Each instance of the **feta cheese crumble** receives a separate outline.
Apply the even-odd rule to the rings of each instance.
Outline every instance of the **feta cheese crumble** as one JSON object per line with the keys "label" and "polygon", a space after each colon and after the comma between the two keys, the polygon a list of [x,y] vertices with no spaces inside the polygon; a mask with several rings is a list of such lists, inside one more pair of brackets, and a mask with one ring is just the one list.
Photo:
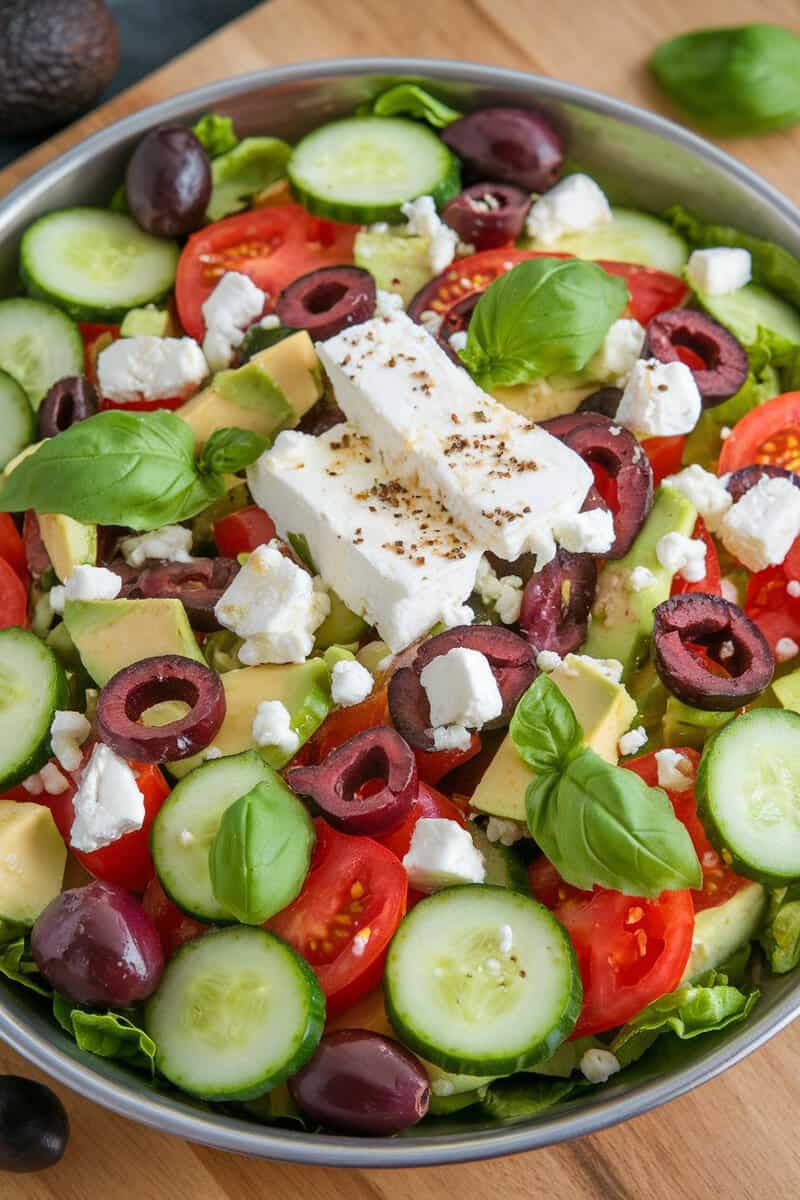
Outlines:
{"label": "feta cheese crumble", "polygon": [[655,752],[658,786],[668,791],[681,792],[687,791],[693,787],[695,773],[691,761],[685,756],[670,748],[666,748]]}
{"label": "feta cheese crumble", "polygon": [[451,750],[462,751],[468,749],[471,743],[471,733],[461,724],[450,724],[452,725],[433,727],[430,731],[433,741],[433,750],[438,751],[447,751]]}
{"label": "feta cheese crumble", "polygon": [[612,547],[615,537],[613,514],[606,509],[597,508],[573,514],[558,521],[553,527],[553,532],[557,541],[563,548],[572,553],[604,554]]}
{"label": "feta cheese crumble", "polygon": [[735,581],[727,577],[721,578],[721,590],[722,598],[731,603],[739,605],[740,601],[739,589]]}
{"label": "feta cheese crumble", "polygon": [[677,531],[673,531],[662,536],[656,544],[656,557],[661,565],[674,574],[679,574],[689,582],[698,582],[705,577],[706,544],[700,539],[692,539]]}
{"label": "feta cheese crumble", "polygon": [[310,574],[282,553],[278,541],[274,540],[255,549],[215,606],[217,621],[245,640],[239,651],[239,658],[246,665],[265,663],[302,663],[313,649],[314,632],[330,612],[330,597],[316,585]]}
{"label": "feta cheese crumble", "polygon": [[149,560],[158,560],[187,563],[192,561],[192,530],[179,525],[168,525],[144,534],[123,539],[120,547],[125,560],[130,566],[139,567]]}
{"label": "feta cheese crumble", "polygon": [[544,245],[553,245],[565,234],[583,232],[597,228],[612,221],[612,214],[606,196],[597,184],[588,175],[577,173],[566,177],[533,202],[526,220],[526,235]]}
{"label": "feta cheese crumble", "polygon": [[361,703],[371,694],[374,684],[373,675],[358,661],[343,660],[336,663],[333,668],[331,675],[331,697],[336,705],[347,707]]}
{"label": "feta cheese crumble", "polygon": [[429,243],[428,254],[429,264],[434,274],[438,274],[446,269],[452,262],[455,256],[458,240],[456,232],[443,222],[438,214],[434,200],[430,195],[425,195],[401,205],[401,210],[407,221],[406,232],[410,235],[419,235],[427,238]]}
{"label": "feta cheese crumble", "polygon": [[82,564],[75,567],[63,585],[58,585],[50,589],[49,598],[52,611],[59,614],[64,612],[64,605],[67,600],[109,600],[117,597],[122,587],[122,581],[120,576],[106,568]]}
{"label": "feta cheese crumble", "polygon": [[637,360],[631,371],[614,419],[640,438],[684,434],[694,429],[702,410],[701,398],[692,371],[683,362],[664,363],[653,358]]}
{"label": "feta cheese crumble", "polygon": [[726,550],[751,571],[761,571],[768,566],[782,563],[796,538],[800,535],[800,490],[787,478],[765,476],[745,493],[726,513],[719,527],[719,534]]}
{"label": "feta cheese crumble", "polygon": [[513,624],[519,619],[524,585],[521,577],[514,575],[498,577],[488,560],[484,557],[479,561],[475,582],[475,589],[484,604],[492,605],[503,624]]}
{"label": "feta cheese crumble", "polygon": [[175,397],[186,398],[195,391],[209,374],[209,366],[198,344],[191,338],[166,338],[148,335],[117,339],[98,354],[97,365],[99,389],[104,398],[121,405],[144,400],[156,400]]}
{"label": "feta cheese crumble", "polygon": [[655,574],[643,565],[639,565],[632,568],[628,577],[627,582],[629,588],[632,592],[637,593],[650,587],[656,582]]}
{"label": "feta cheese crumble", "polygon": [[265,294],[248,276],[238,272],[227,271],[202,305],[202,312],[206,327],[203,350],[209,366],[215,372],[230,366],[234,351],[242,343],[247,328],[261,316],[266,298]]}
{"label": "feta cheese crumble", "polygon": [[788,596],[794,598],[800,598],[800,580],[790,580],[786,586],[786,591]]}
{"label": "feta cheese crumble", "polygon": [[796,641],[789,637],[782,637],[776,642],[775,649],[775,657],[778,663],[782,663],[788,661],[797,656],[800,652],[800,647]]}
{"label": "feta cheese crumble", "polygon": [[104,744],[98,743],[81,775],[79,787],[72,800],[74,816],[70,834],[70,845],[73,849],[85,852],[92,852],[114,842],[124,835],[142,828],[145,815],[144,798],[138,787],[135,774],[126,761]]}
{"label": "feta cheese crumble", "polygon": [[590,1048],[584,1052],[580,1060],[580,1071],[589,1082],[595,1084],[605,1083],[610,1077],[620,1071],[621,1065],[616,1056],[609,1051],[598,1048]]}
{"label": "feta cheese crumble", "polygon": [[695,292],[708,295],[721,295],[735,291],[744,286],[750,281],[752,266],[751,256],[747,249],[724,247],[693,250],[686,269],[686,280]]}
{"label": "feta cheese crumble", "polygon": [[499,929],[499,935],[498,939],[500,952],[503,954],[510,954],[513,947],[513,931],[509,924],[502,924]]}
{"label": "feta cheese crumble", "polygon": [[51,724],[50,733],[52,750],[60,765],[67,771],[76,771],[80,765],[82,758],[81,747],[91,732],[91,724],[82,713],[70,710],[56,710]]}
{"label": "feta cheese crumble", "polygon": [[470,648],[456,647],[430,661],[420,672],[420,681],[429,702],[431,724],[434,728],[439,726],[462,725],[468,728],[481,729],[485,723],[498,717],[502,711],[503,703],[499,688],[488,659],[480,652]]}
{"label": "feta cheese crumble", "polygon": [[600,348],[588,363],[586,371],[590,378],[618,386],[624,386],[634,365],[639,358],[644,344],[645,330],[634,318],[621,318],[613,322]]}
{"label": "feta cheese crumble", "polygon": [[483,857],[474,845],[470,834],[455,821],[437,818],[421,818],[415,825],[409,850],[402,861],[407,872],[410,885],[419,891],[429,893],[451,884],[468,883],[483,883],[485,876],[485,867]]}
{"label": "feta cheese crumble", "polygon": [[630,730],[620,737],[618,741],[618,748],[620,756],[629,756],[637,753],[647,742],[647,734],[644,726],[640,725]]}
{"label": "feta cheese crumble", "polygon": [[664,479],[662,485],[678,491],[694,506],[710,531],[715,532],[720,522],[732,504],[732,497],[719,477],[697,464],[692,464],[679,472]]}
{"label": "feta cheese crumble", "polygon": [[382,317],[389,317],[394,313],[404,308],[402,296],[393,292],[381,289],[377,289],[376,298],[376,315]]}
{"label": "feta cheese crumble", "polygon": [[549,650],[543,650],[538,653],[536,660],[536,665],[539,671],[545,673],[549,673],[555,670],[561,665],[563,661],[561,657],[557,652]]}
{"label": "feta cheese crumble", "polygon": [[493,843],[498,843],[508,847],[523,839],[527,834],[526,829],[516,821],[490,816],[486,828],[486,838]]}
{"label": "feta cheese crumble", "polygon": [[291,726],[291,715],[284,704],[277,700],[269,700],[258,703],[252,726],[252,738],[259,747],[274,746],[283,754],[290,756],[299,748],[299,737]]}
{"label": "feta cheese crumble", "polygon": [[69,786],[69,782],[54,763],[48,762],[43,766],[39,772],[23,780],[22,786],[32,795],[41,795],[43,791],[50,795],[58,795],[64,792]]}
{"label": "feta cheese crumble", "polygon": [[449,343],[452,349],[457,352],[461,351],[466,347],[468,339],[468,333],[464,330],[458,330],[451,335],[449,339]]}

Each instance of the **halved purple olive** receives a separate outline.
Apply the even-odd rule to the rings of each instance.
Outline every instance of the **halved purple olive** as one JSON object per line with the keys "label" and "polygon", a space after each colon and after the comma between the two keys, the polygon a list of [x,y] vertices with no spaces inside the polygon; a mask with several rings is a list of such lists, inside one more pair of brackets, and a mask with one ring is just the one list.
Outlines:
{"label": "halved purple olive", "polygon": [[368,271],[352,266],[334,266],[315,270],[295,280],[280,293],[276,305],[276,311],[282,323],[297,329],[306,329],[314,339],[325,339],[333,336],[346,327],[363,322],[374,315],[377,296],[374,278]]}
{"label": "halved purple olive", "polygon": [[[669,599],[655,608],[653,631],[656,669],[664,685],[682,702],[704,710],[733,710],[754,700],[770,684],[774,670],[774,656],[762,632],[737,606],[719,597],[702,594],[687,594]],[[727,675],[722,676],[712,671],[692,646],[702,648],[709,659],[725,668]]]}
{"label": "halved purple olive", "polygon": [[297,431],[312,436],[319,436],[346,420],[346,416],[338,405],[324,398],[315,404],[305,414],[296,427]]}
{"label": "halved purple olive", "polygon": [[702,369],[691,368],[704,408],[714,407],[733,395],[741,388],[748,376],[749,362],[745,349],[728,330],[705,314],[693,309],[681,308],[661,312],[651,319],[647,326],[643,358],[653,357],[662,362],[681,361],[678,348],[683,347],[698,355],[705,365]]}
{"label": "halved purple olive", "polygon": [[51,569],[52,564],[47,550],[42,539],[38,517],[34,510],[28,509],[24,514],[22,530],[22,535],[28,569],[34,578],[39,578]]}
{"label": "halved purple olive", "polygon": [[[97,721],[100,739],[122,756],[141,762],[157,763],[187,758],[206,748],[220,729],[226,713],[225,693],[219,675],[203,664],[179,655],[163,655],[145,659],[123,669],[113,676],[100,692],[97,707]],[[171,723],[151,727],[141,724],[140,719],[145,711],[165,701],[179,701],[189,706],[189,712]]]}
{"label": "halved purple olive", "polygon": [[474,246],[477,252],[514,242],[521,234],[531,202],[530,193],[508,185],[492,183],[477,183],[466,189],[446,205],[442,214],[444,222],[455,230],[461,241]]}
{"label": "halved purple olive", "polygon": [[346,833],[378,837],[393,830],[405,819],[418,792],[417,766],[413,752],[398,732],[386,725],[362,731],[330,753],[321,765],[292,767],[285,773],[288,784],[297,793],[311,798],[331,824]]}
{"label": "halved purple olive", "polygon": [[108,566],[123,579],[120,595],[126,598],[147,598],[180,599],[184,605],[192,627],[202,632],[212,632],[221,628],[214,614],[215,605],[240,569],[239,563],[233,558],[195,558],[189,563],[167,562],[154,563],[141,568],[133,568],[117,559]]}
{"label": "halved purple olive", "polygon": [[788,469],[776,465],[764,464],[756,464],[734,471],[724,478],[725,487],[731,495],[734,503],[738,502],[751,488],[755,486],[764,478],[781,478],[786,479],[796,487],[800,488],[800,475]]}
{"label": "halved purple olive", "polygon": [[498,718],[486,724],[485,729],[501,727],[508,723],[519,699],[533,681],[536,671],[533,651],[525,639],[505,628],[485,625],[471,626],[456,626],[422,643],[411,665],[399,668],[391,676],[388,687],[389,708],[394,726],[414,749],[432,750],[434,745],[431,733],[430,708],[427,695],[420,681],[420,673],[429,662],[455,648],[468,648],[480,652],[487,658],[503,701],[503,709]]}
{"label": "halved purple olive", "polygon": [[539,571],[532,575],[524,588],[520,616],[520,626],[537,654],[544,650],[553,651],[561,656],[576,650],[586,639],[589,617],[597,583],[597,565],[593,556],[586,554],[574,554],[559,548],[555,557]]}
{"label": "halved purple olive", "polygon": [[521,108],[498,106],[472,112],[449,125],[441,134],[442,140],[462,161],[473,178],[490,179],[512,184],[528,192],[544,192],[560,178],[563,162],[563,145],[560,137],[550,122],[541,114]]}
{"label": "halved purple olive", "polygon": [[99,412],[99,402],[96,390],[87,377],[81,375],[62,378],[52,385],[46,394],[38,409],[38,432],[41,439],[54,437],[71,426]]}
{"label": "halved purple olive", "polygon": [[[584,411],[565,415],[542,422],[542,427],[559,439],[576,453],[588,464],[596,464],[616,481],[618,503],[614,518],[615,540],[604,558],[619,559],[627,552],[649,513],[653,499],[653,476],[650,462],[636,438],[627,430],[599,412]],[[597,507],[597,503],[590,503],[589,507]]]}
{"label": "halved purple olive", "polygon": [[592,393],[581,402],[577,411],[581,413],[586,412],[598,413],[613,420],[617,413],[623,392],[621,388],[610,386],[606,386]]}

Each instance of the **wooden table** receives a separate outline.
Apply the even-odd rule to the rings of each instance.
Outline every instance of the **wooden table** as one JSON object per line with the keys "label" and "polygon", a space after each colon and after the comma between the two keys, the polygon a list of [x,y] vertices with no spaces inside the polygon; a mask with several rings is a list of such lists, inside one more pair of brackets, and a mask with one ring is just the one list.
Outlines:
{"label": "wooden table", "polygon": [[[295,1200],[433,1200],[447,1193],[468,1199],[494,1195],[513,1200],[544,1194],[570,1200],[667,1200],[680,1195],[697,1200],[724,1195],[741,1200],[789,1200],[800,1195],[800,1151],[796,1126],[800,1105],[800,1028],[778,1035],[767,1047],[703,1089],[621,1127],[561,1147],[491,1163],[417,1171],[334,1171],[252,1161],[185,1144],[134,1125],[63,1090],[74,1132],[64,1162],[47,1174],[0,1178],[0,1195],[11,1200],[106,1200],[118,1194],[140,1200]],[[270,65],[335,56],[397,54],[482,61],[557,76],[672,115],[643,68],[656,40],[697,26],[768,20],[797,27],[798,0],[670,0],[406,0],[274,0],[251,12],[0,173],[0,195],[59,152],[104,125],[157,100],[199,84]],[[800,129],[763,138],[739,140],[728,148],[800,202]],[[41,1076],[7,1048],[1,1048],[0,1069]]]}

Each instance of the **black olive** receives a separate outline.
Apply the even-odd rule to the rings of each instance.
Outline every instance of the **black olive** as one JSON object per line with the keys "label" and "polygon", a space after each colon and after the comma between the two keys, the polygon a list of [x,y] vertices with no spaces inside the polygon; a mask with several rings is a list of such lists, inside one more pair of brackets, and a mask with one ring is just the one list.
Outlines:
{"label": "black olive", "polygon": [[69,1121],[63,1104],[53,1091],[44,1085],[29,1079],[13,1075],[0,1076],[0,1170],[21,1173],[42,1170],[57,1163],[63,1155],[69,1138]]}

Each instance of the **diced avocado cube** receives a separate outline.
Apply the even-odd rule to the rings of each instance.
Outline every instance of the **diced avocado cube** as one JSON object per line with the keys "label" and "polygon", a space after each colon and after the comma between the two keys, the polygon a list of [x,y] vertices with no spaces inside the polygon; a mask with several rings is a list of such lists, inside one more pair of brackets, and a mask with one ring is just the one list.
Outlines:
{"label": "diced avocado cube", "polygon": [[734,712],[700,710],[684,703],[670,695],[667,700],[663,725],[664,744],[667,746],[680,747],[688,746],[700,750],[710,736],[736,716]]}
{"label": "diced avocado cube", "polygon": [[48,807],[36,803],[1,799],[0,804],[0,919],[31,926],[43,909],[60,893],[67,855],[66,847]]}
{"label": "diced avocado cube", "polygon": [[800,713],[800,667],[773,681],[772,690],[783,708]]}
{"label": "diced avocado cube", "polygon": [[406,236],[398,232],[375,232],[364,230],[356,235],[354,247],[354,260],[357,266],[369,271],[373,276],[379,289],[399,294],[406,306],[417,293],[434,275],[429,259],[430,239],[420,236]]}
{"label": "diced avocado cube", "polygon": [[761,924],[766,906],[766,894],[762,885],[756,882],[749,881],[728,900],[721,904],[696,913],[691,953],[681,983],[693,980],[724,963],[740,948],[755,937]]}
{"label": "diced avocado cube", "polygon": [[82,564],[95,565],[97,557],[97,527],[79,522],[68,516],[61,514],[41,514],[38,518],[40,534],[58,579],[63,583],[77,566]]}
{"label": "diced avocado cube", "polygon": [[112,600],[67,600],[64,610],[64,622],[88,673],[101,688],[121,669],[146,658],[168,654],[177,654],[204,663],[204,658],[195,638],[182,603],[177,599],[116,599]]}
{"label": "diced avocado cube", "polygon": [[141,308],[135,308],[128,311],[122,321],[120,328],[120,336],[124,338],[140,336],[150,336],[163,337],[174,336],[175,332],[174,325],[171,315],[167,310],[157,308],[154,304]]}

